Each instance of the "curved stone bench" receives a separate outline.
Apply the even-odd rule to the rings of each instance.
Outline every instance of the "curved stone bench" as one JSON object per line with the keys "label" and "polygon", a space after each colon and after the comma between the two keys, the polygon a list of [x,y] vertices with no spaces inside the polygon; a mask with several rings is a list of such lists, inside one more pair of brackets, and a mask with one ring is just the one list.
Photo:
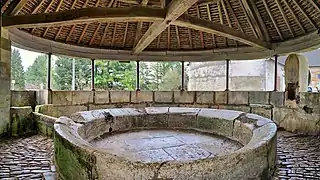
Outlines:
{"label": "curved stone bench", "polygon": [[[204,108],[154,107],[142,109],[123,108],[119,109],[107,109],[79,112],[71,115],[71,118],[64,117],[60,117],[54,126],[55,130],[55,155],[57,168],[59,175],[65,179],[104,179],[109,180],[124,179],[128,180],[133,179],[222,179],[269,179],[273,172],[276,162],[276,136],[277,128],[275,124],[270,120],[257,115],[244,113],[239,111],[221,110]],[[117,156],[103,149],[93,146],[90,142],[100,136],[116,133],[126,132],[130,130],[145,129],[184,129],[195,130],[201,132],[219,135],[241,143],[243,147],[233,152],[229,153],[192,161],[177,161],[155,162],[148,163],[137,161],[132,161],[124,157]]]}

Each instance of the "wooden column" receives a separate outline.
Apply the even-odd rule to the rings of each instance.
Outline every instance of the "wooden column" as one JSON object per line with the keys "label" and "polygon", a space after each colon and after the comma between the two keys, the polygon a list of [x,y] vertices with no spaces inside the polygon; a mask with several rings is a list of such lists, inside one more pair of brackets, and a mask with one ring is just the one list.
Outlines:
{"label": "wooden column", "polygon": [[139,91],[140,91],[140,80],[139,82],[140,78],[140,61],[136,61],[136,90]]}
{"label": "wooden column", "polygon": [[182,67],[181,80],[181,91],[184,91],[185,75],[185,66],[184,61],[180,62],[182,63],[181,69]]}
{"label": "wooden column", "polygon": [[91,82],[91,87],[92,91],[95,91],[95,65],[94,60],[96,59],[91,59],[91,79],[92,77]]}
{"label": "wooden column", "polygon": [[277,71],[278,67],[278,55],[275,55],[274,58],[274,91],[277,91],[277,80],[278,72],[277,74],[278,70]]}
{"label": "wooden column", "polygon": [[47,68],[47,89],[50,90],[51,90],[51,62],[52,58],[51,60],[52,57],[52,53],[48,53],[48,57]]}
{"label": "wooden column", "polygon": [[230,60],[228,59],[226,59],[226,90],[224,91],[229,91],[229,74]]}

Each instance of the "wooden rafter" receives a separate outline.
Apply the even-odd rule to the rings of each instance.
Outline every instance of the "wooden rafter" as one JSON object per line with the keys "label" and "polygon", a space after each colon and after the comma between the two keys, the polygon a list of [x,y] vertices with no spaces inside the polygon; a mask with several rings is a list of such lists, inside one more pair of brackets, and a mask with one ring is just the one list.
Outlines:
{"label": "wooden rafter", "polygon": [[[253,16],[254,14],[253,21],[257,21],[258,25],[257,23],[258,27],[262,30],[260,30],[262,34],[261,36],[263,36],[266,41],[269,42],[270,42],[271,38],[270,38],[268,30],[265,24],[265,23],[260,15],[260,14],[255,2],[257,1],[255,0],[250,0],[246,3],[247,5],[250,1],[250,3],[252,10],[252,11]],[[259,32],[259,29],[258,30]]]}
{"label": "wooden rafter", "polygon": [[[108,29],[110,25],[110,23],[107,23],[103,33],[102,39],[100,41],[99,46],[101,47],[103,43]],[[117,4],[113,2],[116,0],[110,0],[110,2],[109,2],[107,7],[115,6]]]}
{"label": "wooden rafter", "polygon": [[[226,6],[224,2],[224,0],[222,0],[221,3],[223,9],[228,23],[229,27],[232,28],[232,24],[230,19],[229,14],[226,8]],[[234,42],[236,45],[237,47],[238,45],[237,41],[234,41]]]}
{"label": "wooden rafter", "polygon": [[182,48],[181,47],[180,41],[179,32],[178,26],[175,26],[176,36],[178,44],[178,49]]}
{"label": "wooden rafter", "polygon": [[115,35],[116,35],[117,26],[117,22],[115,22],[114,27],[112,38],[111,45],[112,48],[114,44]]}
{"label": "wooden rafter", "polygon": [[314,28],[317,29],[317,26],[316,25],[310,18],[302,8],[299,3],[295,0],[292,0],[294,3],[298,8],[301,12],[307,19]]}
{"label": "wooden rafter", "polygon": [[128,26],[129,26],[129,22],[126,22],[126,25],[124,33],[124,37],[122,46],[125,47],[126,40],[127,36]]}
{"label": "wooden rafter", "polygon": [[[143,24],[144,23],[140,21],[137,23],[136,36],[135,34],[134,46],[137,44],[140,38]],[[146,7],[148,3],[149,0],[142,0],[141,5],[141,6]]]}
{"label": "wooden rafter", "polygon": [[167,29],[168,29],[167,43],[167,48],[169,51],[170,47],[170,37],[171,39],[170,34],[170,24]]}
{"label": "wooden rafter", "polygon": [[294,12],[294,11],[291,6],[290,6],[286,0],[282,1],[285,3],[288,8],[290,12],[293,16],[293,17],[298,24],[300,28],[303,32],[305,35],[306,31],[299,20]]}
{"label": "wooden rafter", "polygon": [[94,41],[95,38],[101,26],[101,23],[99,23],[98,26],[94,32],[94,33],[89,42],[89,46],[91,46]]}
{"label": "wooden rafter", "polygon": [[275,0],[276,3],[281,13],[282,17],[283,17],[288,28],[293,38],[294,37],[295,37],[289,22],[287,17],[286,14],[285,14],[283,9],[281,5],[279,0]]}
{"label": "wooden rafter", "polygon": [[1,13],[4,13],[5,9],[9,6],[10,2],[10,0],[6,1],[5,3],[1,8]]}
{"label": "wooden rafter", "polygon": [[[55,1],[51,1],[50,3],[45,10],[44,13],[47,13],[50,8],[54,2]],[[37,7],[32,13],[33,14],[38,11],[39,7],[41,6],[44,1],[45,0],[41,1],[41,2]],[[32,28],[31,34],[33,34],[35,29],[37,28]]]}
{"label": "wooden rafter", "polygon": [[[204,47],[204,43],[203,32],[199,31],[201,44],[203,49],[204,49],[205,45]],[[199,7],[197,6],[196,5],[197,17],[200,18],[201,18],[200,13]]]}
{"label": "wooden rafter", "polygon": [[[46,0],[41,0],[36,7],[32,12],[31,14],[32,14],[36,13],[45,1]],[[52,4],[52,3],[53,2],[49,3]]]}
{"label": "wooden rafter", "polygon": [[[67,37],[66,36],[66,41],[64,42],[68,42],[71,37],[72,34],[74,30],[77,25],[75,24],[73,25],[72,25],[71,29]],[[76,4],[77,0],[74,0],[74,1],[70,9],[74,9],[74,8]],[[88,0],[86,0],[85,5],[84,3],[83,8],[85,8],[86,3],[87,5]],[[61,33],[61,31],[63,27],[62,25],[59,30]],[[60,35],[59,34],[58,32],[56,38]]]}
{"label": "wooden rafter", "polygon": [[[58,12],[60,9],[64,1],[65,0],[61,0],[57,7],[55,12]],[[49,27],[46,27],[44,34],[43,33],[42,37],[45,37],[49,29]],[[60,28],[59,30],[61,31]]]}
{"label": "wooden rafter", "polygon": [[314,1],[315,0],[308,0],[314,7],[315,8],[317,9],[318,13],[320,12],[320,8],[319,7]]}
{"label": "wooden rafter", "polygon": [[[209,21],[213,21],[212,20],[210,9],[209,4],[206,5],[207,9],[207,10]],[[217,47],[215,40],[215,36],[216,35],[212,34],[211,33],[213,42],[213,47]]]}
{"label": "wooden rafter", "polygon": [[133,53],[139,53],[143,51],[147,46],[169,26],[172,21],[174,21],[178,18],[184,13],[194,4],[198,1],[196,0],[174,0],[176,1],[171,1],[167,8],[167,12],[166,16],[163,21],[157,21],[152,24],[152,25],[143,36],[136,45],[133,50]]}
{"label": "wooden rafter", "polygon": [[274,18],[273,17],[271,12],[266,1],[267,0],[262,0],[265,7],[269,16],[270,17],[272,22],[273,22],[274,27],[275,27],[278,34],[281,40],[283,40],[283,37],[279,28]]}
{"label": "wooden rafter", "polygon": [[255,36],[255,37],[259,38],[259,35],[258,37],[256,30],[258,29],[255,29],[254,24],[257,24],[251,21],[253,20],[252,18],[250,19],[251,16],[250,15],[251,10],[250,9],[248,5],[247,4],[247,0],[239,0],[240,2],[241,7],[246,17],[247,21],[251,28]]}
{"label": "wooden rafter", "polygon": [[18,15],[18,14],[28,1],[29,0],[20,0],[20,1],[15,7],[10,14],[14,16],[17,15]]}

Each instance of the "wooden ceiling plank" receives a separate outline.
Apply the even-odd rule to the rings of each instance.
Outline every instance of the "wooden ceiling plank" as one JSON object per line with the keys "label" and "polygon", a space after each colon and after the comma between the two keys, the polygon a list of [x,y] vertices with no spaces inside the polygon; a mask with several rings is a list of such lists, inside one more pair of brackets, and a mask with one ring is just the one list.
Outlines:
{"label": "wooden ceiling plank", "polygon": [[[213,21],[212,20],[210,9],[209,4],[206,5],[208,15],[209,21]],[[213,47],[217,47],[215,39],[215,35],[214,34],[211,34],[212,36],[213,43],[212,41],[213,44]]]}
{"label": "wooden ceiling plank", "polygon": [[294,3],[298,8],[301,12],[307,19],[314,28],[317,29],[317,26],[316,25],[310,18],[302,8],[299,3],[295,0],[292,0]]}
{"label": "wooden ceiling plank", "polygon": [[178,44],[178,49],[182,48],[181,47],[180,41],[179,32],[178,26],[175,26],[176,36]]}
{"label": "wooden ceiling plank", "polygon": [[267,0],[262,0],[265,7],[269,16],[270,17],[272,22],[273,22],[274,26],[275,27],[278,34],[281,40],[283,40],[284,39],[280,30],[274,18],[273,17],[271,12],[266,1]]}
{"label": "wooden ceiling plank", "polygon": [[284,4],[285,3],[288,8],[290,12],[293,16],[293,17],[298,24],[301,30],[302,30],[305,35],[306,31],[299,20],[294,12],[294,11],[290,5],[288,4],[287,0],[283,0]]}
{"label": "wooden ceiling plank", "polygon": [[284,12],[283,8],[282,8],[280,3],[279,0],[275,0],[276,3],[281,13],[282,17],[283,17],[288,28],[293,38],[294,37],[295,37],[294,33],[293,32],[287,17],[285,13]]}
{"label": "wooden ceiling plank", "polygon": [[20,1],[15,7],[10,14],[14,16],[17,15],[18,15],[18,14],[28,1],[29,0],[20,0]]}
{"label": "wooden ceiling plank", "polygon": [[124,37],[122,46],[125,47],[126,40],[127,36],[128,26],[129,26],[129,22],[126,22],[126,25],[124,33]]}
{"label": "wooden ceiling plank", "polygon": [[[259,29],[261,29],[260,31],[263,31],[261,32],[262,34],[263,40],[267,40],[265,41],[270,42],[271,40],[268,30],[265,24],[265,23],[260,15],[260,14],[255,2],[257,1],[255,0],[249,0],[251,7],[253,15],[255,15],[255,17],[253,17],[253,21],[257,21],[258,27],[259,27],[258,32],[259,32]],[[249,2],[245,3],[248,4],[248,3]]]}
{"label": "wooden ceiling plank", "polygon": [[140,39],[136,46],[133,49],[133,53],[139,53],[143,51],[151,42],[165,30],[166,30],[169,25],[178,18],[184,13],[194,4],[198,1],[196,0],[174,0],[176,1],[171,1],[167,8],[167,12],[166,16],[163,21],[157,21],[152,24],[152,25],[147,31]]}

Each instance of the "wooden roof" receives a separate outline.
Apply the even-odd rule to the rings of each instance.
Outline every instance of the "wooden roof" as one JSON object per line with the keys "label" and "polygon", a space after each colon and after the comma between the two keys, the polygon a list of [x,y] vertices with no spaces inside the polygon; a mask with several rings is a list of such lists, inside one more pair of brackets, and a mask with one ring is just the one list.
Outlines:
{"label": "wooden roof", "polygon": [[94,58],[108,58],[120,60],[174,60],[193,61],[231,59],[251,59],[304,50],[317,47],[320,43],[318,32],[320,24],[320,0],[170,0],[50,0],[4,0],[1,9],[3,14],[2,26],[10,28],[11,38],[15,45],[29,49],[67,55]]}

